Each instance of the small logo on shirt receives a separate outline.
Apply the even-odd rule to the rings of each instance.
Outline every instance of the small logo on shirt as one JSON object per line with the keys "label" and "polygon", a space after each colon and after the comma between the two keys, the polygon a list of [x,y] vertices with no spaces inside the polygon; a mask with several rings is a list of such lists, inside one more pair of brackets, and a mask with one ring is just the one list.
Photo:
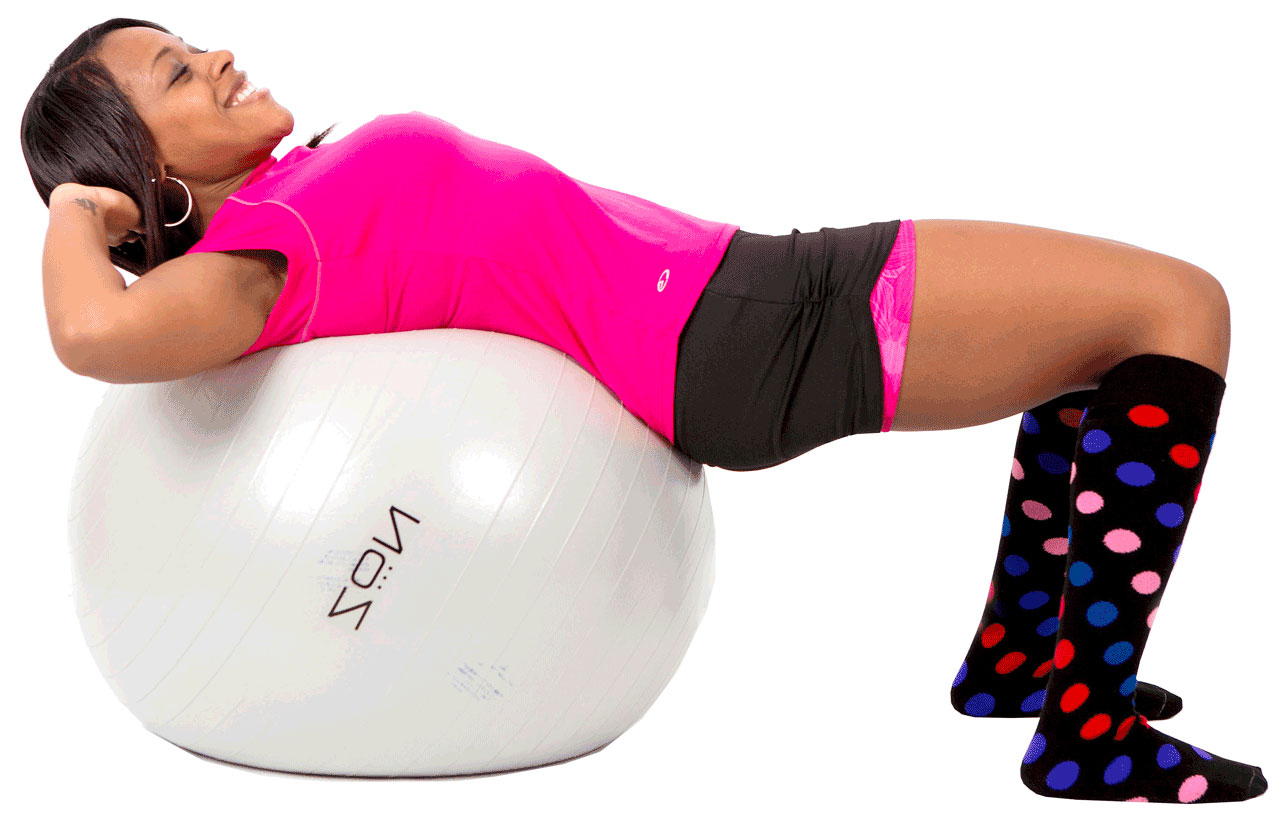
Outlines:
{"label": "small logo on shirt", "polygon": [[662,292],[665,288],[670,276],[670,270],[668,269],[664,270],[657,283],[657,291]]}

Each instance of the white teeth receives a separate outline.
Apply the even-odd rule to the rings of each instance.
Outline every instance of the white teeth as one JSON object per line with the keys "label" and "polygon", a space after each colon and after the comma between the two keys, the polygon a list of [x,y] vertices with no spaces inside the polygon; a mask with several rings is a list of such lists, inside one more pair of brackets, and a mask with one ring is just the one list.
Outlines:
{"label": "white teeth", "polygon": [[230,105],[234,106],[244,102],[244,101],[257,90],[254,85],[246,81],[240,92],[235,97]]}

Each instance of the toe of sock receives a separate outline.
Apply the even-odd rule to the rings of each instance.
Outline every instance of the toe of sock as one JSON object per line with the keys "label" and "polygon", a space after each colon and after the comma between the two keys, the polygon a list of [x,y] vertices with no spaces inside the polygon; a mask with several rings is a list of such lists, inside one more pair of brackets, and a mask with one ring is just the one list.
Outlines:
{"label": "toe of sock", "polygon": [[1150,720],[1165,720],[1179,713],[1184,706],[1181,697],[1157,685],[1137,681],[1137,708]]}
{"label": "toe of sock", "polygon": [[1249,783],[1247,798],[1253,798],[1261,795],[1268,789],[1268,784],[1259,767]]}
{"label": "toe of sock", "polygon": [[1183,709],[1183,702],[1180,696],[1166,690],[1167,699],[1161,711],[1161,719],[1166,719],[1175,715]]}

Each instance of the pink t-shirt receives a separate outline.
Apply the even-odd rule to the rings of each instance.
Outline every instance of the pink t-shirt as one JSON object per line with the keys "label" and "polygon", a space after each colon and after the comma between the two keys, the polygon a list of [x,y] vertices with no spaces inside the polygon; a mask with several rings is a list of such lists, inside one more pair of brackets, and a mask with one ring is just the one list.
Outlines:
{"label": "pink t-shirt", "polygon": [[339,140],[265,159],[211,217],[206,234],[187,253],[251,249],[276,249],[288,258],[288,278],[259,338],[245,353],[317,338],[432,328],[462,328],[497,331],[540,341],[567,354],[617,395],[622,404],[673,443],[674,380],[679,334],[718,264],[739,225],[700,219],[634,196],[577,181],[529,152],[473,136],[438,118],[417,111],[379,116]]}

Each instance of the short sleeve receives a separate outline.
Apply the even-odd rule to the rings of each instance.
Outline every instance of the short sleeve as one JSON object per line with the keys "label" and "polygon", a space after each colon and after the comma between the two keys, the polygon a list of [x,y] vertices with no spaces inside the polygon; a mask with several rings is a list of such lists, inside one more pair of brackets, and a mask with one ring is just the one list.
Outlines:
{"label": "short sleeve", "polygon": [[204,236],[189,249],[187,253],[208,252],[220,252],[245,249],[275,249],[291,258],[296,255],[313,262],[318,257],[302,219],[290,206],[279,201],[269,200],[257,202],[244,201],[233,195],[227,198],[211,219]]}
{"label": "short sleeve", "polygon": [[210,221],[205,235],[184,254],[260,249],[276,250],[286,256],[288,263],[286,283],[270,313],[260,337],[242,356],[271,346],[298,343],[309,338],[309,325],[319,298],[317,275],[320,260],[314,238],[305,220],[290,206],[282,202],[269,200],[250,202],[233,195],[227,198]]}

